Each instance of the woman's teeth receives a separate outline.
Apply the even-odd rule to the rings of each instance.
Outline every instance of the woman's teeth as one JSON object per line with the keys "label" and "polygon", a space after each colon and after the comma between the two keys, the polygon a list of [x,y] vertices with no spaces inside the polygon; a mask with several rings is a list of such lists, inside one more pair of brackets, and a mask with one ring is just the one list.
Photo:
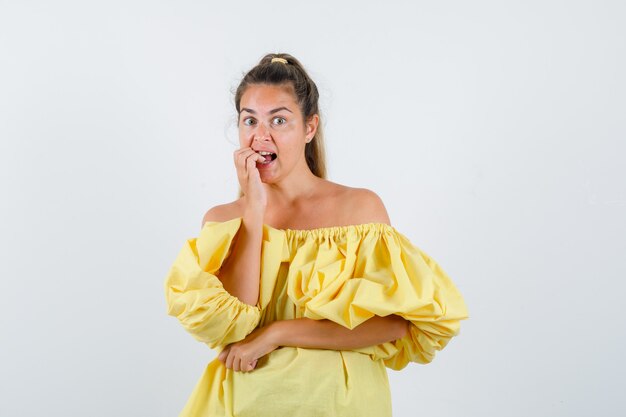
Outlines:
{"label": "woman's teeth", "polygon": [[265,161],[259,162],[262,164],[268,164],[276,159],[277,155],[274,153],[266,151],[259,151],[258,154],[264,157],[265,157]]}

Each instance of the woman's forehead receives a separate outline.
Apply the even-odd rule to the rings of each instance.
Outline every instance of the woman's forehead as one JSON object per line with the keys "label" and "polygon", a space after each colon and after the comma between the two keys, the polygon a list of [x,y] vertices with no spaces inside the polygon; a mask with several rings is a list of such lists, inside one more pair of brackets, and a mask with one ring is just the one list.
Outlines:
{"label": "woman's forehead", "polygon": [[253,84],[248,87],[242,96],[240,104],[242,108],[251,106],[264,107],[279,105],[283,105],[291,109],[290,105],[297,104],[295,95],[293,93],[293,88],[288,85],[279,85]]}

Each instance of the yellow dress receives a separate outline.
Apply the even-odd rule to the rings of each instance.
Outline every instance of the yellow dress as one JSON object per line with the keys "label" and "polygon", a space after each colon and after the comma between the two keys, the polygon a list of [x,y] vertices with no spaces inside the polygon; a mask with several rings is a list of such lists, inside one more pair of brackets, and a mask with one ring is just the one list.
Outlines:
{"label": "yellow dress", "polygon": [[327,319],[351,329],[373,316],[399,315],[411,321],[410,332],[402,339],[365,348],[341,351],[292,347],[281,347],[260,359],[253,371],[245,373],[229,370],[216,358],[209,363],[179,417],[235,416],[240,417],[310,417],[329,416],[382,417],[391,416],[391,400],[386,367],[397,370],[404,368],[409,362],[428,363],[459,331],[460,321],[468,317],[465,303],[457,288],[438,264],[393,227],[382,223],[329,227],[307,230],[276,229],[264,224],[263,233],[259,302],[256,306],[245,304],[225,290],[216,275],[227,256],[242,223],[241,217],[224,222],[206,222],[198,237],[187,240],[169,271],[165,284],[168,314],[177,317],[183,326],[195,339],[221,351],[225,345],[241,340],[256,328],[275,321],[306,317],[313,319]]}

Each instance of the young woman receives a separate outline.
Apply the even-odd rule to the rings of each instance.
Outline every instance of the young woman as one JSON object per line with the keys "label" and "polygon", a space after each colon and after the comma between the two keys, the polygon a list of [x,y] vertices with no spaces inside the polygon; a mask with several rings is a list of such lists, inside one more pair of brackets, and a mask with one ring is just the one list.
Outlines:
{"label": "young woman", "polygon": [[199,238],[188,239],[169,272],[165,283],[168,309],[196,339],[221,352],[209,365],[179,417],[220,416],[359,416],[391,417],[391,400],[386,368],[400,370],[410,362],[427,363],[459,332],[459,322],[468,317],[462,295],[439,265],[392,226],[382,201],[373,191],[341,185],[326,179],[317,87],[297,59],[287,54],[268,54],[244,76],[236,92],[240,147],[233,155],[241,192],[238,200],[211,208],[204,216]]}

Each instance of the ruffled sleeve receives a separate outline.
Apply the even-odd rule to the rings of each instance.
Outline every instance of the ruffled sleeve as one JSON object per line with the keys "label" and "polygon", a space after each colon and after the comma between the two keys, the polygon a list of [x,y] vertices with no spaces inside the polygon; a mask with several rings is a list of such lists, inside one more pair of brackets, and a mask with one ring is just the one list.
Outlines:
{"label": "ruffled sleeve", "polygon": [[383,359],[386,366],[396,370],[404,368],[409,362],[428,363],[433,360],[436,352],[444,348],[453,336],[458,335],[461,320],[468,318],[465,302],[453,282],[439,265],[424,252],[416,247],[393,227],[386,225],[376,225],[348,236],[346,241],[337,249],[345,255],[341,271],[334,280],[328,280],[321,288],[313,281],[303,287],[317,287],[311,292],[312,298],[305,303],[304,316],[314,319],[329,319],[345,327],[352,329],[375,315],[384,316],[394,314],[411,321],[410,332],[403,338],[368,348],[358,350],[371,355],[372,359]]}
{"label": "ruffled sleeve", "polygon": [[260,309],[256,306],[246,304],[226,291],[217,275],[225,259],[229,256],[234,239],[241,225],[241,217],[225,222],[209,222],[205,224],[197,238],[187,239],[170,269],[165,282],[165,291],[168,314],[177,318],[185,329],[197,340],[206,344],[213,348],[241,340],[254,330],[260,321]]}

